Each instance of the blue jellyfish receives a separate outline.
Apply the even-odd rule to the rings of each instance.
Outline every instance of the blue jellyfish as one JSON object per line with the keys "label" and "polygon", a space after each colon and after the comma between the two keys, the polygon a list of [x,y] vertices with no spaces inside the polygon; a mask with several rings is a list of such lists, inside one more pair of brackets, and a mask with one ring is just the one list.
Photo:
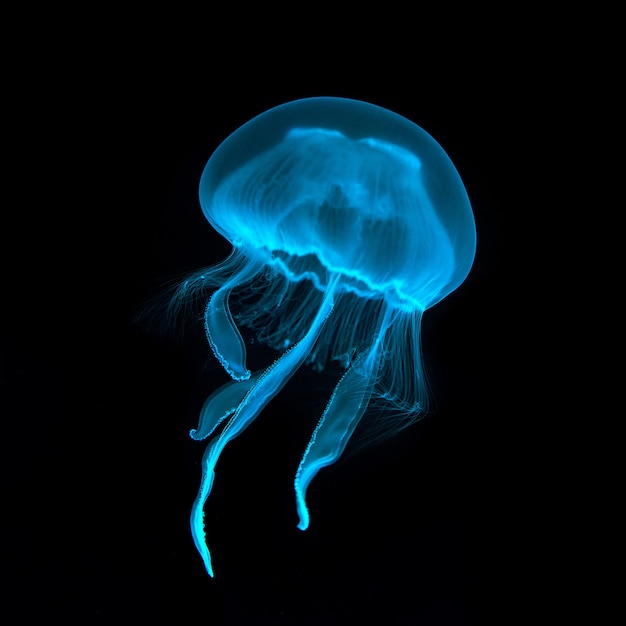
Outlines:
{"label": "blue jellyfish", "polygon": [[[212,488],[216,465],[225,446],[251,423],[303,363],[319,370],[336,360],[342,374],[311,437],[295,475],[295,491],[300,530],[310,525],[305,492],[317,472],[339,458],[369,405],[377,417],[372,437],[396,433],[422,416],[429,406],[420,348],[420,327],[423,313],[459,286],[468,275],[475,255],[476,233],[471,205],[458,172],[440,145],[423,129],[398,114],[365,102],[337,97],[315,97],[292,101],[264,112],[233,132],[214,152],[201,175],[199,194],[203,213],[212,226],[233,245],[225,261],[191,275],[176,291],[171,305],[179,308],[188,297],[206,294],[205,331],[211,349],[232,380],[211,394],[202,408],[198,426],[189,433],[194,440],[211,438],[203,457],[201,485],[191,513],[191,533],[209,575],[214,575],[206,540],[203,508]],[[279,357],[264,370],[252,372],[247,368],[246,345],[240,330],[245,327],[259,341],[276,350]]]}

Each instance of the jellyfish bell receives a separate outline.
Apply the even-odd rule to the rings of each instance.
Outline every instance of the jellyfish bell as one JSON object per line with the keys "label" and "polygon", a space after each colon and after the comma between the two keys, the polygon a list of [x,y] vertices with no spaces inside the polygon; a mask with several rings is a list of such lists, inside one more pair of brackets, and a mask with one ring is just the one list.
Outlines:
{"label": "jellyfish bell", "polygon": [[[200,181],[200,199],[203,212],[212,226],[235,246],[269,256],[277,252],[284,272],[302,265],[297,259],[312,253],[324,268],[340,272],[346,289],[369,286],[367,296],[396,295],[409,307],[427,308],[435,304],[462,283],[472,267],[476,244],[474,221],[469,199],[459,174],[445,151],[426,131],[404,117],[373,104],[344,98],[323,97],[298,100],[268,110],[237,129],[219,146],[206,165]],[[311,278],[320,287],[321,276],[314,274]]]}
{"label": "jellyfish bell", "polygon": [[[187,297],[192,289],[212,290],[205,311],[205,331],[213,353],[233,379],[206,399],[193,439],[212,437],[203,458],[202,482],[191,515],[192,535],[210,576],[213,572],[204,529],[203,506],[211,490],[215,467],[224,447],[250,424],[304,362],[320,369],[335,360],[345,369],[311,438],[296,473],[295,486],[299,528],[305,530],[310,522],[305,493],[316,472],[338,459],[370,403],[388,405],[378,430],[395,433],[425,414],[428,399],[420,349],[421,314],[459,286],[470,272],[475,253],[476,235],[471,205],[459,174],[444,150],[426,131],[398,114],[365,102],[341,98],[324,97],[299,100],[273,108],[248,122],[229,136],[210,157],[200,180],[200,204],[207,219],[234,247],[225,261],[194,275],[176,297]],[[250,328],[258,339],[281,353],[264,371],[249,372],[241,327]],[[234,291],[236,308],[231,310]]]}

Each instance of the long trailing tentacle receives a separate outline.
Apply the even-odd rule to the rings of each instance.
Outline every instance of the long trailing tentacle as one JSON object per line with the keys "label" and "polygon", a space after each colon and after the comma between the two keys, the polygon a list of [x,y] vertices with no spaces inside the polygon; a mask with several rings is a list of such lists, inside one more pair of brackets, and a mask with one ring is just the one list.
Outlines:
{"label": "long trailing tentacle", "polygon": [[387,306],[372,345],[357,358],[346,372],[337,385],[306,449],[297,471],[294,483],[296,495],[296,505],[299,518],[298,529],[305,530],[309,527],[310,517],[306,501],[306,492],[309,485],[320,469],[333,463],[341,456],[349,440],[367,408],[376,383],[381,360],[384,356],[383,351],[383,339],[393,314]]}
{"label": "long trailing tentacle", "polygon": [[306,449],[296,474],[295,481],[296,503],[299,519],[298,528],[304,530],[308,529],[310,518],[306,501],[306,492],[309,484],[322,467],[332,464],[341,456],[350,438],[368,406],[375,382],[375,368],[370,366],[371,361],[376,358],[375,347],[355,361],[342,378],[335,389],[325,411],[316,428]]}
{"label": "long trailing tentacle", "polygon": [[[338,280],[336,275],[331,277],[319,310],[307,334],[254,380],[220,434],[209,443],[202,460],[202,476],[200,488],[191,512],[191,529],[195,544],[203,559],[207,572],[213,577],[213,572],[210,553],[206,542],[203,507],[211,491],[217,462],[225,446],[251,423],[268,403],[280,390],[306,358],[313,347],[334,305],[334,298]],[[229,402],[234,396],[234,390],[229,387],[225,392],[225,397]],[[219,418],[213,423],[209,421],[205,430],[211,431],[221,420]],[[216,404],[223,414],[224,404],[219,400]]]}

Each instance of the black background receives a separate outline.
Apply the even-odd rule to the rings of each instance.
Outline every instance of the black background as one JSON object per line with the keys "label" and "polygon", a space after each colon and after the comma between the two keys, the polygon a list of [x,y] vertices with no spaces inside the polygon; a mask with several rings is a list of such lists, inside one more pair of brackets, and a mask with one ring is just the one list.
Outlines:
{"label": "black background", "polygon": [[[74,46],[59,42],[53,56],[42,53],[30,78],[31,108],[17,120],[20,194],[4,237],[21,236],[7,262],[2,337],[2,395],[9,502],[6,559],[21,615],[59,616],[67,623],[116,623],[122,620],[170,624],[475,624],[489,597],[495,562],[513,548],[500,534],[502,487],[495,488],[492,469],[508,454],[499,395],[507,372],[508,337],[504,313],[503,224],[511,199],[511,146],[523,131],[513,123],[519,103],[517,66],[503,72],[491,53],[460,45],[444,56],[406,44],[396,50],[363,39],[334,50],[341,33],[320,33],[315,55],[310,41],[250,41],[227,29],[228,45],[209,41],[222,31],[215,26],[192,46],[169,30],[138,40],[139,24],[93,43],[87,31]],[[357,98],[391,109],[423,127],[443,146],[459,170],[474,208],[478,235],[477,261],[465,284],[424,316],[423,350],[435,402],[432,414],[400,436],[321,471],[310,489],[311,526],[304,534],[298,531],[292,482],[298,460],[332,389],[333,377],[303,369],[223,455],[205,514],[217,578],[209,580],[191,539],[187,516],[198,486],[204,445],[188,439],[205,396],[227,379],[211,355],[199,324],[187,326],[184,335],[160,334],[136,315],[172,280],[224,258],[230,248],[203,219],[197,196],[199,177],[213,150],[237,127],[271,106],[316,94]],[[493,535],[499,535],[498,559],[494,559]]]}

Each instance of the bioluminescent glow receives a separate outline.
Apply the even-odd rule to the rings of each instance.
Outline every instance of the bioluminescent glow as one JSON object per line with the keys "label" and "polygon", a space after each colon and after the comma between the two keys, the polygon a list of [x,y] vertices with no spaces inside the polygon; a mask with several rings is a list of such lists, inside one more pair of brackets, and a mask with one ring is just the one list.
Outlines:
{"label": "bioluminescent glow", "polygon": [[[200,180],[200,202],[207,220],[233,245],[229,258],[188,278],[178,290],[171,305],[178,308],[188,296],[206,293],[205,330],[212,351],[232,379],[207,398],[192,439],[212,438],[203,457],[201,485],[191,513],[192,535],[209,574],[214,575],[206,540],[203,508],[211,490],[217,463],[225,446],[252,422],[304,362],[320,370],[334,360],[345,370],[332,394],[295,473],[295,494],[300,530],[309,527],[306,489],[320,469],[338,460],[369,405],[376,417],[370,438],[396,433],[423,415],[429,406],[420,348],[420,329],[423,312],[457,288],[469,273],[475,255],[476,237],[472,208],[460,176],[441,146],[425,131],[404,117],[377,106],[345,98],[321,97],[294,101],[264,112],[231,134],[210,157]],[[248,327],[258,340],[279,351],[280,356],[264,370],[251,373],[246,365],[246,345],[238,328]]]}

